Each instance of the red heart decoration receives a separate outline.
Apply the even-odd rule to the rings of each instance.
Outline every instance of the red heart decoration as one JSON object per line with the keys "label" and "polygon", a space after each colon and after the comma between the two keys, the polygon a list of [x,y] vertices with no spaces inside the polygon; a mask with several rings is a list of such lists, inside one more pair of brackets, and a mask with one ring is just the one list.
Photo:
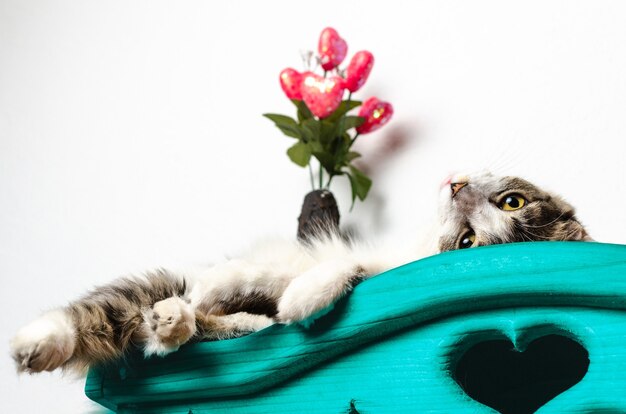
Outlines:
{"label": "red heart decoration", "polygon": [[335,76],[324,78],[311,72],[305,72],[303,75],[303,80],[301,89],[302,97],[307,106],[314,115],[320,118],[326,117],[336,110],[341,102],[345,88],[344,81],[341,77]]}
{"label": "red heart decoration", "polygon": [[393,108],[390,103],[382,101],[375,97],[371,97],[364,101],[359,111],[359,116],[366,118],[365,122],[358,127],[356,129],[359,134],[364,134],[372,132],[378,129],[387,123],[391,118],[393,114]]}
{"label": "red heart decoration", "polygon": [[346,88],[351,92],[355,92],[363,86],[367,79],[372,69],[374,62],[374,56],[368,51],[358,51],[352,58],[346,69],[345,76],[345,82]]}
{"label": "red heart decoration", "polygon": [[286,95],[289,99],[302,100],[301,86],[303,79],[303,75],[299,72],[291,68],[287,68],[280,72],[280,81],[281,87]]}
{"label": "red heart decoration", "polygon": [[330,27],[327,27],[321,32],[318,44],[318,51],[320,56],[322,68],[327,71],[337,67],[346,57],[348,47],[346,41],[340,37],[336,30]]}

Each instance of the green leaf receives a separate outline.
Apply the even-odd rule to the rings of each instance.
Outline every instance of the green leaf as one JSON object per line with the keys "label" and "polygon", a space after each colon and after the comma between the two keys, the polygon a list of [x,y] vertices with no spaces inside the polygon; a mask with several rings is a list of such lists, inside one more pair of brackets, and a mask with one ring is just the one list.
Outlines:
{"label": "green leaf", "polygon": [[337,174],[345,167],[349,164],[350,160],[347,158],[351,141],[351,137],[346,133],[334,137],[326,147],[326,151],[333,156],[334,162],[334,173]]}
{"label": "green leaf", "polygon": [[309,147],[311,152],[314,153],[318,152],[321,153],[325,152],[323,147],[321,143],[318,141],[310,141],[308,144]]}
{"label": "green leaf", "polygon": [[296,164],[302,167],[306,167],[309,163],[311,154],[309,147],[303,142],[300,141],[294,145],[287,150],[287,154],[292,161]]}
{"label": "green leaf", "polygon": [[304,127],[300,127],[300,132],[302,135],[302,139],[304,143],[308,143],[311,142],[316,139],[315,135],[312,132],[312,131]]}
{"label": "green leaf", "polygon": [[334,123],[327,120],[322,120],[324,121],[320,121],[320,129],[319,140],[325,148],[328,146],[336,136],[337,125]]}
{"label": "green leaf", "polygon": [[[345,122],[345,117],[341,117],[335,124],[335,130],[333,133],[334,137],[336,137],[338,141],[339,139],[343,134],[345,130],[344,126]],[[333,150],[336,151],[336,149]]]}
{"label": "green leaf", "polygon": [[372,184],[372,180],[366,176],[363,172],[352,166],[349,166],[350,172],[348,176],[350,180],[352,191],[352,196],[353,204],[356,197],[358,197],[362,201],[365,199],[370,189]]}
{"label": "green leaf", "polygon": [[263,114],[263,116],[271,120],[275,123],[281,125],[295,126],[297,123],[293,118],[281,114],[277,114],[265,113],[267,114]]}
{"label": "green leaf", "polygon": [[346,116],[344,122],[343,131],[346,131],[352,128],[355,128],[361,125],[365,122],[366,118],[358,116]]}
{"label": "green leaf", "polygon": [[263,116],[269,119],[274,122],[284,135],[295,138],[302,138],[302,133],[298,124],[293,118],[284,115],[278,114],[263,114]]}
{"label": "green leaf", "polygon": [[351,110],[361,105],[363,103],[360,101],[350,100],[350,101],[346,100],[341,102],[337,109],[329,116],[325,119],[329,121],[334,122],[338,120],[345,114]]}
{"label": "green leaf", "polygon": [[303,133],[306,137],[307,141],[319,141],[320,133],[320,124],[315,118],[311,118],[303,121],[301,125],[301,129]]}
{"label": "green leaf", "polygon": [[333,172],[335,168],[335,162],[334,157],[330,154],[324,151],[323,152],[315,151],[312,154],[320,163],[322,166],[329,174]]}
{"label": "green leaf", "polygon": [[298,122],[302,123],[303,120],[305,120],[313,118],[313,115],[307,106],[305,102],[301,100],[297,100],[293,99],[292,102],[296,107],[297,109]]}
{"label": "green leaf", "polygon": [[340,170],[342,166],[345,165],[344,160],[348,150],[347,144],[343,137],[344,136],[338,136],[332,140],[329,146],[330,152],[333,156],[335,160],[335,168]]}
{"label": "green leaf", "polygon": [[355,159],[361,157],[361,154],[357,152],[353,151],[351,151],[347,153],[345,159],[347,163],[349,163]]}

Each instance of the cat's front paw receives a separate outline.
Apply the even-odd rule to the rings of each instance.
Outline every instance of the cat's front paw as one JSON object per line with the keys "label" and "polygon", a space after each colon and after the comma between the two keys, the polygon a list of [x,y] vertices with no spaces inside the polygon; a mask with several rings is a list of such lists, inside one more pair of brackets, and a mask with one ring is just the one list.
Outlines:
{"label": "cat's front paw", "polygon": [[19,372],[37,373],[43,371],[52,371],[59,367],[71,358],[75,347],[75,333],[71,320],[63,310],[48,313],[20,329],[10,343],[12,357]]}
{"label": "cat's front paw", "polygon": [[148,327],[148,338],[144,347],[144,354],[147,356],[155,354],[162,356],[177,350],[180,346],[188,341],[196,333],[196,325],[194,312],[191,305],[179,297],[172,297],[155,303],[149,311],[144,314],[144,321]]}
{"label": "cat's front paw", "polygon": [[336,301],[348,293],[356,284],[362,280],[364,272],[360,267],[348,262],[338,260],[321,264],[292,281],[283,294],[278,304],[278,313],[275,319],[284,324],[299,323],[308,328],[314,321],[332,310]]}
{"label": "cat's front paw", "polygon": [[337,300],[345,294],[345,292],[330,296],[324,297],[306,297],[307,289],[292,289],[288,295],[283,296],[278,307],[278,313],[275,318],[281,323],[286,324],[298,323],[308,329],[316,320],[332,311]]}

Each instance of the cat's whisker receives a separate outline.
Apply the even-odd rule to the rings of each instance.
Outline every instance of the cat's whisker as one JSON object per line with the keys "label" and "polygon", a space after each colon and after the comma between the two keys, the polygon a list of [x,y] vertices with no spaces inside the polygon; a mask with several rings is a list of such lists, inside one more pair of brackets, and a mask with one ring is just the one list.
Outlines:
{"label": "cat's whisker", "polygon": [[576,237],[574,236],[580,235],[581,232],[579,228],[574,227],[560,239],[564,241],[571,240],[580,240],[580,237]]}
{"label": "cat's whisker", "polygon": [[528,236],[528,235],[523,232],[521,233],[522,241],[528,241],[532,242],[534,240],[532,239]]}
{"label": "cat's whisker", "polygon": [[511,169],[511,165],[516,164],[520,155],[518,152],[508,149],[504,150],[500,150],[498,154],[495,154],[490,157],[491,160],[488,164],[488,168],[493,174],[498,175],[508,175]]}
{"label": "cat's whisker", "polygon": [[[545,240],[551,240],[551,238],[547,236],[538,235],[531,232],[527,231],[527,234],[529,234],[533,236],[538,239]],[[529,241],[534,241],[537,239],[530,239],[529,237]]]}
{"label": "cat's whisker", "polygon": [[488,155],[488,159],[490,160],[487,164],[487,166],[488,170],[495,174],[500,175],[500,170],[502,166],[502,156],[503,158],[502,150],[498,151],[498,153],[494,152],[494,150],[490,148],[490,154]]}

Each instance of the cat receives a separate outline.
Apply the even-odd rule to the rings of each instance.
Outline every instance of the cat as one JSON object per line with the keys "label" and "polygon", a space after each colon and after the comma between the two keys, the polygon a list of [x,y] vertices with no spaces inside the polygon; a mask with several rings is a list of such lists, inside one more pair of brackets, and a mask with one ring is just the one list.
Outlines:
{"label": "cat", "polygon": [[65,307],[48,312],[19,330],[11,342],[11,352],[19,372],[33,373],[61,368],[83,371],[90,365],[120,357],[132,346],[140,347],[146,357],[171,353],[190,340],[231,338],[257,331],[275,323],[305,323],[318,316],[362,280],[402,264],[436,253],[485,245],[526,241],[563,240],[592,240],[576,217],[574,208],[561,198],[517,177],[500,177],[485,172],[476,174],[451,176],[441,184],[437,230],[432,247],[385,251],[380,248],[345,239],[334,233],[304,242],[288,241],[261,244],[242,258],[229,260],[200,271],[185,275],[160,269],[140,277],[122,278],[99,288]]}

